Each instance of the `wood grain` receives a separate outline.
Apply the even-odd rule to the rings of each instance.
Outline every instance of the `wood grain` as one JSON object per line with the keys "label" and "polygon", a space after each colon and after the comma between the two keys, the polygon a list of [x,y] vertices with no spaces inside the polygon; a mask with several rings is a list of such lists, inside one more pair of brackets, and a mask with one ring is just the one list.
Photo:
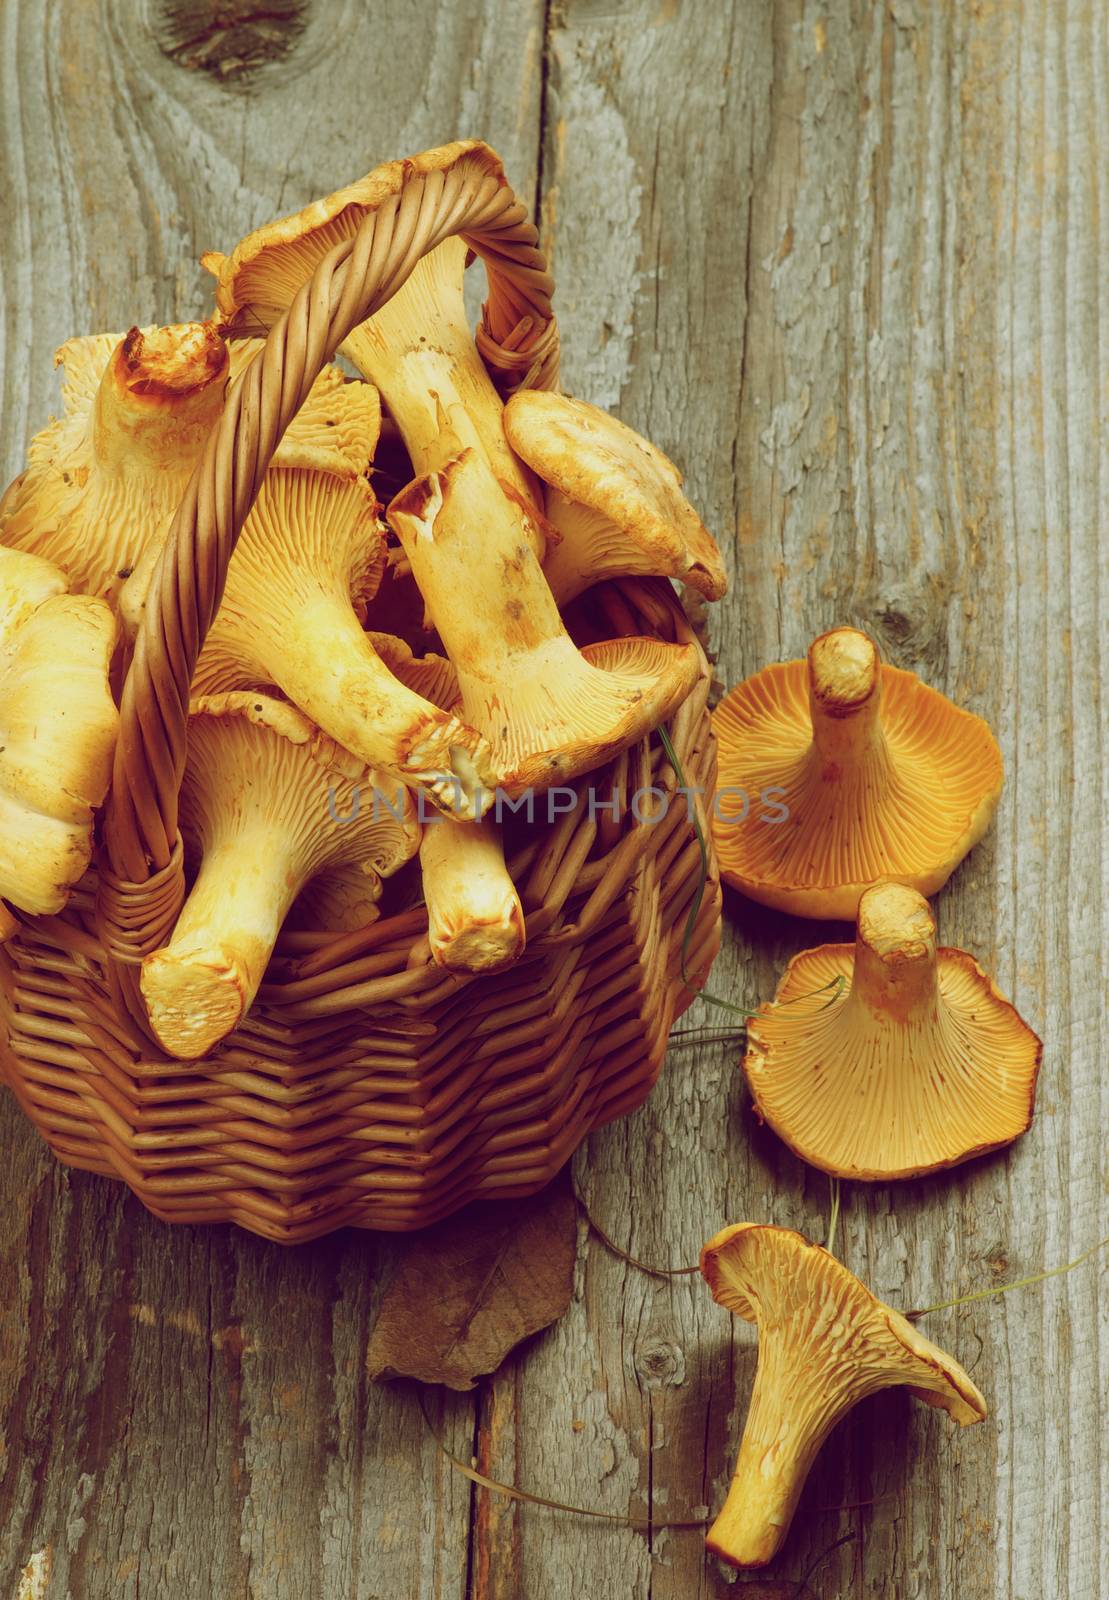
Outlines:
{"label": "wood grain", "polygon": [[[1104,412],[1109,389],[1108,0],[624,1],[306,6],[303,30],[279,58],[229,81],[168,59],[139,0],[9,2],[2,12],[4,449],[8,476],[56,400],[49,353],[68,333],[192,315],[207,303],[195,255],[393,155],[467,131],[490,138],[525,193],[538,183],[559,292],[567,388],[618,411],[673,455],[729,553],[735,586],[712,626],[729,683],[841,621],[869,628],[888,654],[989,719],[1002,741],[1008,777],[998,823],[939,899],[941,936],[976,953],[1046,1040],[1034,1129],[1011,1153],[930,1181],[847,1192],[840,1246],[846,1262],[892,1303],[917,1306],[1072,1258],[1109,1229],[1101,1024],[1109,989],[1104,664],[1109,556]],[[428,1438],[411,1388],[368,1386],[362,1360],[387,1243],[350,1235],[286,1253],[226,1230],[164,1230],[110,1184],[57,1171],[5,1099],[0,1215],[0,1595],[36,1550],[53,1550],[48,1599],[162,1595],[536,1598],[577,1590],[590,1600],[724,1596],[743,1585],[703,1556],[699,1534],[659,1527],[719,1502],[740,1428],[755,1348],[693,1278],[649,1278],[583,1236],[570,1312],[476,1395],[435,1402],[452,1448],[531,1490],[650,1522],[646,1533],[506,1504],[453,1474]],[[924,1328],[967,1366],[991,1403],[991,1421],[963,1433],[898,1393],[870,1401],[826,1446],[775,1577],[800,1579],[838,1537],[853,1534],[808,1579],[820,1596],[1097,1600],[1107,1566],[1108,1472],[1099,1448],[1109,1376],[1103,1261],[1040,1287],[930,1315]],[[576,1174],[596,1218],[640,1259],[682,1265],[723,1221],[772,1220],[821,1236],[828,1186],[755,1125],[732,1043],[679,1049],[647,1108],[591,1139]],[[825,935],[733,899],[714,990],[744,1004],[767,997],[785,956]],[[729,1025],[704,1005],[684,1024]]]}

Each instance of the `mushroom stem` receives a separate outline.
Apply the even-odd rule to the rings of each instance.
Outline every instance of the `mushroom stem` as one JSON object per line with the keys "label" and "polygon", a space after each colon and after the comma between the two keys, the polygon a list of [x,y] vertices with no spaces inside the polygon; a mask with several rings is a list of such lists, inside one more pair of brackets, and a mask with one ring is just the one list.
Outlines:
{"label": "mushroom stem", "polygon": [[809,1472],[820,1449],[843,1412],[838,1405],[821,1412],[801,1410],[796,1401],[796,1375],[791,1371],[787,1342],[762,1335],[760,1341],[755,1382],[737,1462],[725,1502],[706,1536],[706,1545],[714,1554],[739,1567],[759,1567],[772,1560],[784,1541]]}
{"label": "mushroom stem", "polygon": [[254,999],[282,923],[300,887],[299,842],[279,816],[246,818],[223,837],[212,840],[205,850],[197,878],[181,912],[170,943],[144,960],[141,985],[152,1027],[158,1038],[180,1059],[198,1059],[236,1027]]}
{"label": "mushroom stem", "polygon": [[[531,786],[545,788],[600,764],[665,719],[691,689],[699,669],[693,648],[629,640],[610,671],[592,665],[578,650],[565,629],[554,598],[526,536],[518,509],[508,501],[482,456],[466,448],[442,469],[412,483],[393,500],[387,512],[457,674],[466,720],[489,738],[502,787],[509,793]],[[653,653],[650,661],[639,669],[640,646]]]}
{"label": "mushroom stem", "polygon": [[915,890],[893,883],[874,886],[860,900],[852,984],[846,1005],[866,1008],[873,1016],[900,1024],[917,1017],[923,1024],[933,1019],[939,996],[934,922],[927,903]]}
{"label": "mushroom stem", "polygon": [[[535,508],[538,487],[508,445],[503,428],[503,405],[477,349],[467,322],[462,284],[468,247],[455,236],[422,258],[400,290],[365,323],[354,329],[341,347],[362,373],[377,385],[404,438],[416,476],[442,467],[461,445],[481,450],[501,487],[531,510]],[[456,440],[442,434],[440,406],[450,417]]]}
{"label": "mushroom stem", "polygon": [[843,769],[858,766],[868,753],[884,749],[884,738],[879,717],[880,693],[880,665],[875,644],[864,634],[852,629],[837,629],[818,638],[809,649],[809,687],[814,743],[828,777],[838,777]]}
{"label": "mushroom stem", "polygon": [[291,612],[281,637],[257,641],[260,660],[281,690],[330,736],[371,765],[393,771],[444,810],[468,819],[492,802],[495,784],[486,746],[458,718],[405,687],[378,656],[349,604],[323,593]]}
{"label": "mushroom stem", "polygon": [[434,961],[447,969],[489,973],[498,971],[517,960],[525,945],[525,919],[518,894],[506,866],[500,831],[490,819],[475,824],[441,818],[429,823],[424,829],[419,850],[429,922],[429,941]]}
{"label": "mushroom stem", "polygon": [[196,458],[222,407],[228,367],[228,350],[210,323],[198,323],[149,329],[144,333],[134,326],[116,348],[105,369],[95,399],[92,422],[93,450],[99,463],[117,473],[135,475]]}

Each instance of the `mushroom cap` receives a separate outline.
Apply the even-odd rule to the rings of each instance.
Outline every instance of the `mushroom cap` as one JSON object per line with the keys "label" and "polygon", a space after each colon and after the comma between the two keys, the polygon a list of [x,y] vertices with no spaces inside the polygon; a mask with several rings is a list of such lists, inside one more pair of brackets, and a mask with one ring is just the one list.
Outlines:
{"label": "mushroom cap", "polygon": [[[269,465],[324,471],[340,476],[366,474],[375,455],[381,427],[381,399],[374,384],[347,377],[337,365],[327,365],[316,379],[307,398],[280,440]],[[262,349],[265,342],[261,338],[241,338],[229,343],[231,380],[236,379]]]}
{"label": "mushroom cap", "polygon": [[460,694],[456,669],[449,660],[432,652],[417,657],[408,643],[394,635],[367,629],[367,636],[379,656],[390,670],[405,686],[440,708],[450,710],[459,706]]}
{"label": "mushroom cap", "polygon": [[[800,953],[788,964],[774,998],[749,1021],[744,1067],[758,1113],[799,1157],[835,1176],[877,1182],[907,1178],[955,1165],[1014,1141],[1030,1126],[1043,1045],[971,955],[958,949],[935,947],[935,926],[926,900],[898,883],[872,886],[860,899],[857,943],[826,945]],[[838,979],[842,992],[829,998]]]}
{"label": "mushroom cap", "polygon": [[802,1410],[803,1399],[820,1407],[834,1390],[847,1390],[852,1405],[881,1390],[905,1386],[919,1399],[944,1411],[964,1428],[986,1417],[986,1400],[963,1368],[894,1309],[875,1295],[831,1253],[789,1227],[776,1227],[766,1222],[737,1222],[720,1230],[701,1251],[701,1273],[718,1305],[758,1327],[761,1335],[773,1333],[795,1346],[796,1410]]}
{"label": "mushroom cap", "polygon": [[798,1362],[798,1387],[812,1394],[830,1394],[841,1385],[840,1369],[850,1370],[851,1403],[889,1387],[908,1386],[914,1395],[943,1410],[963,1427],[985,1419],[988,1410],[983,1396],[961,1366],[913,1326],[903,1315],[880,1300],[828,1250],[790,1229],[767,1224],[741,1223],[722,1228],[701,1250],[700,1269],[717,1303],[742,1319],[795,1342],[797,1353],[807,1352],[811,1359]]}
{"label": "mushroom cap", "polygon": [[493,151],[481,141],[457,141],[405,159],[383,163],[361,179],[287,217],[265,224],[242,240],[228,256],[212,251],[201,256],[201,264],[217,278],[216,299],[220,314],[229,321],[246,308],[266,327],[285,309],[321,259],[330,249],[355,233],[364,217],[397,194],[410,176],[450,171],[461,164],[482,176],[492,174],[503,181],[503,166]]}
{"label": "mushroom cap", "polygon": [[[599,515],[591,530],[596,546],[591,564],[599,578],[630,571],[678,578],[714,601],[727,591],[727,575],[719,548],[682,492],[682,476],[662,451],[622,422],[589,403],[552,392],[522,389],[506,403],[504,430],[515,452],[546,482],[569,500]],[[549,562],[559,561],[559,546],[550,551]],[[548,503],[548,517],[558,525]]]}
{"label": "mushroom cap", "polygon": [[67,594],[64,574],[49,562],[23,551],[0,548],[0,895],[30,914],[51,914],[63,909],[70,888],[82,877],[91,856],[93,814],[107,793],[119,715],[109,689],[108,672],[116,636],[116,623],[107,605],[94,597]]}
{"label": "mushroom cap", "polygon": [[[263,663],[267,650],[281,647],[286,608],[294,604],[304,615],[313,602],[333,596],[349,600],[356,613],[375,594],[385,566],[386,555],[377,500],[365,478],[289,467],[268,470],[230,562],[222,602],[203,645],[193,676],[193,695],[212,693],[228,688],[261,687],[274,676]],[[321,670],[327,667],[327,637],[321,636],[313,645]]]}
{"label": "mushroom cap", "polygon": [[[894,878],[928,895],[935,893],[986,830],[996,808],[1004,776],[1000,750],[985,721],[957,707],[910,672],[879,663],[874,643],[854,629],[839,629],[816,640],[807,659],[768,666],[729,692],[712,715],[719,756],[713,832],[724,880],[757,902],[804,917],[853,920],[862,890],[879,879]],[[747,796],[745,801],[729,806],[729,790]]]}
{"label": "mushroom cap", "polygon": [[708,1549],[737,1567],[763,1566],[774,1557],[786,1534],[811,1465],[833,1427],[858,1401],[889,1387],[904,1386],[919,1400],[945,1411],[962,1427],[982,1420],[987,1415],[985,1400],[966,1372],[948,1354],[918,1332],[902,1315],[880,1301],[827,1250],[782,1227],[744,1223],[722,1229],[702,1250],[701,1270],[718,1304],[759,1327],[758,1363],[736,1469],[726,1502],[707,1536]]}
{"label": "mushroom cap", "polygon": [[4,519],[4,543],[42,555],[63,569],[71,590],[113,597],[138,561],[147,540],[164,535],[222,402],[229,367],[226,348],[211,323],[191,323],[70,339],[56,351],[55,363],[64,365],[63,414],[32,439],[28,468]]}

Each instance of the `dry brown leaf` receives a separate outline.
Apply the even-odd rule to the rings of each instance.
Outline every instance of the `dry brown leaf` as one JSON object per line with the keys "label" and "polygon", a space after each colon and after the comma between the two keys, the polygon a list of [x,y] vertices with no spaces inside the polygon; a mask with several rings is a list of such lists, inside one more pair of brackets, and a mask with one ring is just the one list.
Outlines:
{"label": "dry brown leaf", "polygon": [[367,1350],[368,1375],[374,1380],[405,1376],[459,1390],[471,1390],[477,1378],[495,1370],[511,1349],[558,1318],[569,1304],[577,1244],[577,1213],[566,1168],[546,1189],[528,1200],[478,1203],[407,1242],[382,1302]]}

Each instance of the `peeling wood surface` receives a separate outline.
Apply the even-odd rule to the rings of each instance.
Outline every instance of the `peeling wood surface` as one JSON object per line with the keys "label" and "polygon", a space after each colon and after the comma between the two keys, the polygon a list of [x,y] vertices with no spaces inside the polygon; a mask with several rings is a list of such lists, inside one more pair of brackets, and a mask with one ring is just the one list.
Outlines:
{"label": "peeling wood surface", "polygon": [[[538,193],[559,287],[567,387],[623,414],[672,453],[729,553],[736,583],[712,627],[729,683],[841,621],[871,629],[888,654],[991,720],[1002,741],[1009,776],[997,824],[939,901],[941,936],[980,957],[1047,1042],[1036,1124],[1016,1150],[942,1178],[845,1194],[842,1255],[885,1298],[912,1307],[1070,1259],[1109,1230],[1101,1024],[1109,990],[1104,678],[1109,514],[1103,415],[1109,390],[1108,0],[824,0],[555,0],[378,0],[245,8],[114,0],[5,0],[1,65],[4,479],[58,400],[51,351],[68,334],[199,314],[207,302],[196,254],[357,175],[369,162],[475,131],[499,147],[521,192]],[[683,1600],[742,1592],[743,1583],[703,1557],[699,1535],[657,1528],[721,1499],[755,1359],[750,1329],[732,1326],[695,1278],[648,1278],[583,1237],[571,1311],[496,1378],[432,1405],[453,1450],[532,1490],[654,1523],[651,1535],[505,1504],[454,1475],[425,1431],[413,1387],[367,1385],[362,1360],[391,1244],[349,1234],[288,1253],[228,1229],[166,1231],[113,1184],[57,1170],[4,1096],[0,1111],[0,1593],[89,1600],[139,1596],[498,1600],[556,1595]],[[800,1578],[846,1533],[809,1582],[821,1597],[917,1595],[934,1600],[1097,1600],[1109,1565],[1109,1484],[1098,1452],[1109,1376],[1103,1262],[1034,1289],[932,1315],[925,1327],[973,1372],[993,1417],[965,1434],[898,1393],[868,1402],[825,1448],[775,1578]],[[576,1173],[597,1220],[642,1260],[683,1265],[724,1220],[773,1220],[821,1235],[828,1186],[754,1125],[731,1044],[678,1050],[648,1107],[590,1140]],[[824,934],[732,900],[713,988],[744,1004],[767,997],[785,957]],[[172,40],[201,40],[211,11],[263,28],[266,60],[224,73],[172,56]]]}

